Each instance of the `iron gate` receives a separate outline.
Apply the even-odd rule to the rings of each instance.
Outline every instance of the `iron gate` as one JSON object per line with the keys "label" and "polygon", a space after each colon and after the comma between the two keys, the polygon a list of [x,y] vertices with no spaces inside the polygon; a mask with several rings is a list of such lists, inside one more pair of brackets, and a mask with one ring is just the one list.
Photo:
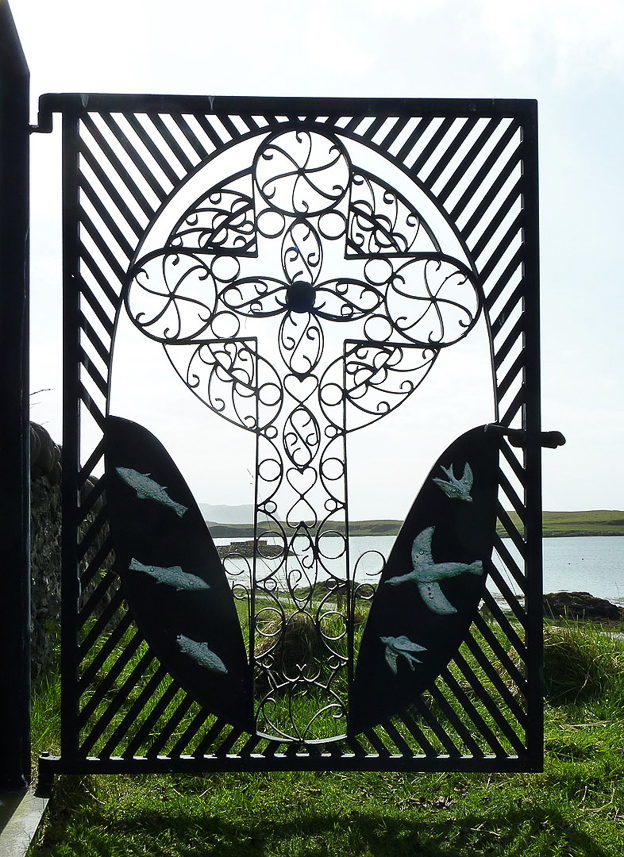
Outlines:
{"label": "iron gate", "polygon": [[[541,521],[536,104],[526,101],[267,99],[46,94],[40,101],[39,130],[50,129],[54,112],[63,116],[64,359],[62,703],[62,755],[42,758],[40,773],[178,770],[538,770],[542,764],[541,633]],[[487,329],[494,382],[493,420],[463,433],[435,459],[388,558],[373,577],[364,578],[349,541],[348,437],[399,408],[424,382],[435,385],[434,365],[481,322]],[[220,558],[180,466],[158,438],[158,412],[140,423],[115,411],[115,389],[152,359],[183,391],[253,440],[254,534],[251,555]],[[223,454],[209,442],[198,454],[206,459]],[[142,354],[122,365],[119,354]]]}

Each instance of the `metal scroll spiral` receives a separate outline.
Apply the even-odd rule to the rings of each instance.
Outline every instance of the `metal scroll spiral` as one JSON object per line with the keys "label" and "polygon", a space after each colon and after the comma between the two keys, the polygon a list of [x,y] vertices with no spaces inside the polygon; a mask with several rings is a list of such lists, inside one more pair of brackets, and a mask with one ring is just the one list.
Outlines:
{"label": "metal scroll spiral", "polygon": [[[441,351],[466,336],[476,322],[481,304],[473,274],[461,261],[444,253],[432,231],[412,204],[385,182],[353,163],[343,139],[314,127],[260,135],[252,165],[210,186],[178,219],[164,247],[146,254],[131,268],[125,306],[135,325],[148,337],[161,343],[184,384],[217,414],[257,435],[256,494],[257,553],[252,563],[236,565],[235,597],[248,599],[250,607],[250,655],[255,665],[257,731],[294,742],[335,738],[346,731],[348,681],[352,671],[357,597],[371,598],[371,584],[356,587],[349,567],[346,434],[380,419],[401,405],[428,375]],[[269,530],[280,551],[261,546]]]}

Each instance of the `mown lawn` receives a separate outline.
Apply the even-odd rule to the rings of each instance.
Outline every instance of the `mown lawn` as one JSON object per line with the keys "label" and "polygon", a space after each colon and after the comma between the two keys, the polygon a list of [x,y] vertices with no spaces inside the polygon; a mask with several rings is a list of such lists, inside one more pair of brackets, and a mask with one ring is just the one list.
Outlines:
{"label": "mown lawn", "polygon": [[[545,630],[546,752],[545,771],[538,774],[266,774],[57,777],[44,826],[29,855],[128,857],[136,855],[245,857],[250,855],[299,857],[317,855],[355,855],[380,857],[492,855],[526,857],[535,855],[571,857],[621,857],[624,853],[624,642],[587,623]],[[53,679],[39,688],[35,709],[35,751],[56,748],[57,681]]]}

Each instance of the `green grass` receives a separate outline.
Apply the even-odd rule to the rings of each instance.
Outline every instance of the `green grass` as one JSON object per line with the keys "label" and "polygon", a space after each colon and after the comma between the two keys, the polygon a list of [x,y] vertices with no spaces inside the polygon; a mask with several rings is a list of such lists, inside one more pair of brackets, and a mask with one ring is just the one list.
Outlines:
{"label": "green grass", "polygon": [[[561,512],[553,511],[544,511],[543,516],[543,533],[545,537],[564,536],[568,537],[583,536],[601,536],[624,535],[624,512],[611,510],[593,510],[591,511],[565,511]],[[520,525],[519,516],[514,512],[508,512],[510,517],[516,526]],[[498,534],[503,535],[502,528]]]}
{"label": "green grass", "polygon": [[[31,857],[162,855],[166,857],[248,857],[361,855],[365,857],[454,857],[492,855],[503,857],[621,857],[624,851],[624,642],[589,623],[550,625],[545,630],[546,760],[543,774],[496,774],[244,774],[121,776],[57,777],[48,814],[37,845],[30,850]],[[58,748],[57,692],[55,679],[36,688],[34,728],[36,748]]]}

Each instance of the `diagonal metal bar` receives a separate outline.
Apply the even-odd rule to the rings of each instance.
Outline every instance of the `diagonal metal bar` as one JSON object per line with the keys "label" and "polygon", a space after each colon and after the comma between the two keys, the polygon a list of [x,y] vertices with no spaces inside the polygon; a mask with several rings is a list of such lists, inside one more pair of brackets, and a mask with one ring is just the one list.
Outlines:
{"label": "diagonal metal bar", "polygon": [[92,476],[93,471],[104,455],[104,448],[103,441],[99,441],[97,445],[92,452],[84,466],[80,469],[79,478],[79,486],[80,490],[84,489],[85,483]]}
{"label": "diagonal metal bar", "polygon": [[105,364],[109,369],[109,363],[111,354],[110,349],[106,347],[87,318],[80,311],[79,316],[79,324],[80,330],[89,342],[94,348]]}
{"label": "diagonal metal bar", "polygon": [[[227,755],[238,739],[243,733],[240,729],[231,727],[231,730],[229,734],[222,742],[216,751],[215,755],[219,757],[223,757]],[[293,750],[297,749],[292,744]]]}
{"label": "diagonal metal bar", "polygon": [[[106,730],[127,701],[129,696],[151,667],[155,660],[153,655],[148,651],[143,655],[126,680],[114,696],[104,711],[100,713],[97,722],[93,724],[87,724],[82,731],[86,733],[83,737],[81,749],[87,755],[104,734]],[[114,739],[116,734],[124,735],[123,721],[118,726],[113,736],[109,740],[106,746],[111,748],[109,753],[104,749],[100,752],[100,756],[112,755],[112,751],[116,748],[118,742]],[[139,714],[141,706],[137,705],[138,699],[135,703],[135,714]],[[128,711],[124,720],[131,725],[132,720],[128,716]]]}
{"label": "diagonal metal bar", "polygon": [[399,150],[396,157],[398,161],[405,162],[406,158],[429,126],[433,118],[434,117],[428,117],[420,120],[414,130]]}
{"label": "diagonal metal bar", "polygon": [[[188,123],[183,115],[172,114],[172,119],[196,153],[202,162],[208,156],[209,152],[201,142]],[[258,128],[257,123],[250,117],[245,121],[252,128]]]}
{"label": "diagonal metal bar", "polygon": [[502,156],[508,145],[519,130],[518,126],[515,122],[511,122],[498,141],[487,158],[452,209],[449,213],[452,220],[457,221],[460,217],[466,207],[471,201],[489,175],[494,169],[500,157]]}
{"label": "diagonal metal bar", "polygon": [[371,728],[364,731],[363,734],[371,744],[379,756],[386,757],[391,754],[384,744],[382,739],[376,733],[375,729]]}
{"label": "diagonal metal bar", "polygon": [[93,592],[87,600],[83,608],[79,611],[78,620],[81,625],[85,624],[91,616],[95,614],[98,605],[107,593],[116,583],[116,578],[113,574],[106,573],[102,581],[98,584]]}
{"label": "diagonal metal bar", "polygon": [[432,713],[424,701],[421,696],[414,704],[415,708],[431,730],[436,736],[449,755],[457,757],[461,756],[461,752],[454,743],[442,725]]}
{"label": "diagonal metal bar", "polygon": [[[511,574],[516,584],[524,594],[526,580],[515,561],[504,546],[504,554],[497,547],[497,550],[507,569]],[[501,576],[495,565],[491,572],[491,577],[503,594],[510,605],[515,601],[517,604],[518,599],[509,588]],[[512,608],[516,614],[518,619],[524,616],[524,610],[519,604],[516,609]],[[501,585],[504,587],[502,590]]]}
{"label": "diagonal metal bar", "polygon": [[178,693],[182,693],[183,697],[178,703],[174,713],[170,715],[166,723],[160,727],[160,732],[148,749],[146,755],[149,757],[157,756],[175,731],[193,704],[192,698],[179,689]]}
{"label": "diagonal metal bar", "polygon": [[522,739],[518,735],[504,716],[498,706],[487,692],[479,678],[460,652],[455,655],[454,661],[465,678],[472,688],[481,703],[486,709],[503,734],[518,753],[522,753],[524,748]]}
{"label": "diagonal metal bar", "polygon": [[508,443],[503,443],[500,448],[505,460],[513,471],[522,485],[526,477],[525,470],[512,450]]}
{"label": "diagonal metal bar", "polygon": [[[521,153],[517,150],[502,168],[473,212],[462,228],[462,232],[472,250],[474,256],[478,257],[485,246],[494,234],[515,202],[521,202],[522,176],[518,179],[513,187],[507,191],[505,198],[496,202],[496,198],[514,172],[521,164]],[[486,217],[490,211],[493,216],[476,244],[470,238],[475,230]]]}
{"label": "diagonal metal bar", "polygon": [[432,169],[424,183],[427,187],[432,188],[455,156],[475,126],[478,120],[475,116],[467,118],[455,137],[449,144],[439,158],[434,168]]}
{"label": "diagonal metal bar", "polygon": [[212,720],[213,716],[201,708],[195,715],[185,730],[176,743],[171,749],[170,754],[173,757],[180,756],[186,751],[188,752],[189,745],[208,720]]}
{"label": "diagonal metal bar", "polygon": [[[498,276],[495,283],[488,282],[485,298],[486,307],[490,313],[498,299],[503,295],[507,295],[507,287],[514,274],[518,273],[521,280],[524,252],[522,246],[520,246],[510,260],[503,271]],[[497,345],[497,354],[503,346]],[[504,359],[501,356],[500,360]]]}
{"label": "diagonal metal bar", "polygon": [[470,731],[457,714],[449,703],[443,692],[442,692],[435,683],[429,690],[432,700],[442,712],[451,726],[455,731],[458,737],[466,746],[473,756],[480,757],[484,755],[483,751],[475,740]]}
{"label": "diagonal metal bar", "polygon": [[475,618],[474,623],[498,659],[499,663],[506,671],[522,695],[526,695],[527,688],[526,683],[526,678],[520,671],[514,661],[505,650],[496,635],[490,628],[487,622],[478,614]]}
{"label": "diagonal metal bar", "polygon": [[80,658],[84,659],[89,650],[93,647],[96,639],[102,634],[108,634],[110,631],[109,626],[114,615],[122,607],[123,601],[123,596],[120,589],[114,593],[109,604],[102,612],[102,613],[96,620],[79,647]]}
{"label": "diagonal metal bar", "polygon": [[524,558],[526,550],[526,543],[518,531],[516,526],[507,513],[499,503],[497,509],[498,519],[502,524],[513,543],[520,556]]}
{"label": "diagonal metal bar", "polygon": [[426,164],[439,146],[450,129],[456,121],[455,117],[447,117],[440,125],[440,126],[414,162],[410,168],[413,172],[418,173]]}
{"label": "diagonal metal bar", "polygon": [[490,139],[497,130],[500,124],[500,120],[490,119],[482,129],[480,133],[462,159],[456,166],[453,172],[448,178],[444,186],[438,192],[436,196],[439,202],[444,205],[448,211],[448,206],[445,205],[448,199],[460,183]]}
{"label": "diagonal metal bar", "polygon": [[79,152],[81,156],[88,165],[110,199],[112,204],[134,234],[138,237],[142,234],[143,228],[122,196],[95,155],[90,149],[85,140],[79,140]]}
{"label": "diagonal metal bar", "polygon": [[403,722],[426,756],[434,757],[438,755],[436,750],[409,712],[402,712],[399,716],[400,720]]}
{"label": "diagonal metal bar", "polygon": [[105,508],[101,508],[96,518],[90,525],[88,531],[79,542],[78,551],[78,557],[81,561],[88,551],[93,545],[95,540],[101,532],[108,524],[108,516]]}
{"label": "diagonal metal bar", "polygon": [[[135,114],[129,114],[124,116],[132,128],[173,187],[177,185],[179,181],[179,177],[168,159],[164,155],[144,126]],[[205,151],[202,146],[202,150]]]}
{"label": "diagonal metal bar", "polygon": [[[505,218],[510,212],[514,205],[521,205],[521,195],[522,179],[520,178],[509,192],[507,197],[502,202],[488,225],[483,231],[477,242],[471,247],[474,258],[479,258],[502,224]],[[505,173],[502,173],[498,180],[494,184],[495,188],[506,179]],[[481,205],[486,209],[485,202],[489,203],[491,198],[489,194]],[[479,206],[474,214],[479,214],[479,221],[483,215]],[[518,166],[518,163],[513,164],[509,169],[511,170]],[[465,232],[467,235],[467,226]]]}
{"label": "diagonal metal bar", "polygon": [[523,526],[525,522],[525,512],[524,505],[506,476],[502,470],[499,470],[499,484],[506,496],[512,504],[516,513],[517,513]]}
{"label": "diagonal metal bar", "polygon": [[170,151],[180,164],[186,174],[191,172],[194,166],[180,145],[164,122],[161,116],[151,113],[148,115],[150,120]]}
{"label": "diagonal metal bar", "polygon": [[120,755],[127,757],[135,755],[136,751],[144,744],[156,723],[177,692],[177,688],[173,682],[168,684],[157,703],[152,707],[150,712],[138,729],[134,730],[139,716],[155,698],[158,689],[168,677],[165,669],[160,665],[138,698],[134,706],[130,709],[119,727],[101,753],[105,756],[110,755],[115,747],[119,746],[124,739],[133,731],[134,735]]}
{"label": "diagonal metal bar", "polygon": [[398,749],[400,754],[405,757],[410,757],[413,753],[412,749],[401,734],[390,720],[382,722],[382,727]]}
{"label": "diagonal metal bar", "polygon": [[[115,661],[102,677],[96,688],[92,692],[85,706],[81,709],[78,720],[79,728],[84,727],[122,671],[133,658],[143,639],[140,633],[136,632],[124,647],[123,653],[116,657]],[[120,639],[126,632],[130,626],[132,621],[130,615],[126,614],[102,647],[87,669],[83,672],[78,684],[79,695],[82,696],[94,681],[107,659],[113,652]]]}
{"label": "diagonal metal bar", "polygon": [[499,693],[501,698],[516,719],[519,725],[523,730],[526,726],[526,713],[519,704],[493,665],[472,635],[469,634],[466,639],[466,644],[472,655],[489,680]]}
{"label": "diagonal metal bar", "polygon": [[79,514],[79,523],[82,524],[87,516],[93,511],[95,505],[102,500],[102,496],[104,492],[104,479],[98,479],[96,483],[91,486],[87,492],[86,488],[82,493]]}
{"label": "diagonal metal bar", "polygon": [[[108,264],[117,280],[124,281],[125,269],[111,250],[110,245],[95,226],[85,210],[81,208],[79,214],[81,227],[84,231],[84,235],[89,235],[104,260]],[[114,305],[116,295],[101,272],[100,266],[96,263],[94,258],[83,243],[84,251],[82,255],[84,260],[93,272],[96,266],[100,275],[97,278],[99,283],[105,291],[109,299]]]}
{"label": "diagonal metal bar", "polygon": [[521,415],[521,410],[526,404],[526,395],[525,388],[521,387],[507,409],[499,420],[501,424],[509,426],[518,415]]}
{"label": "diagonal metal bar", "polygon": [[[525,645],[518,635],[515,629],[503,612],[501,608],[492,594],[486,590],[483,597],[484,602],[490,611],[493,617],[498,623],[502,631],[507,637],[510,643],[516,650],[523,661],[526,659],[526,654],[527,650]],[[527,619],[525,612],[521,623],[523,628],[525,629]]]}
{"label": "diagonal metal bar", "polygon": [[[111,285],[110,280],[104,273],[101,268],[85,245],[81,244],[80,249],[81,261],[86,267],[92,275],[113,309],[118,304],[118,294]],[[124,278],[125,274],[120,265],[116,261],[113,273],[119,284],[119,292],[120,290],[120,285]],[[82,293],[86,294],[85,289],[81,289]]]}
{"label": "diagonal metal bar", "polygon": [[129,158],[136,169],[159,200],[161,202],[167,197],[167,191],[149,168],[145,161],[139,154],[127,135],[123,132],[114,118],[110,113],[105,112],[100,114],[101,118],[107,126],[117,141]]}
{"label": "diagonal metal bar", "polygon": [[154,213],[154,208],[146,198],[136,183],[115,153],[109,144],[88,114],[81,118],[85,127],[89,132],[103,153],[113,171],[117,174],[123,185],[129,192],[148,219],[152,217]]}
{"label": "diagonal metal bar", "polygon": [[521,242],[522,236],[522,227],[524,220],[524,212],[520,211],[503,236],[498,242],[496,248],[480,271],[483,280],[487,281],[492,274],[499,263],[514,241]]}
{"label": "diagonal metal bar", "polygon": [[112,339],[114,329],[114,325],[89,286],[85,280],[81,277],[80,290],[80,296],[84,298],[98,320],[102,325],[107,335]]}
{"label": "diagonal metal bar", "polygon": [[214,744],[227,724],[218,717],[207,733],[197,746],[193,754],[196,758],[205,755],[207,750]]}
{"label": "diagonal metal bar", "polygon": [[486,723],[483,718],[451,672],[447,666],[441,671],[440,676],[463,709],[467,717],[471,720],[475,727],[493,751],[495,755],[506,756],[507,754],[500,742],[498,738]]}
{"label": "diagonal metal bar", "polygon": [[104,204],[99,196],[88,181],[83,171],[79,178],[79,186],[81,191],[97,213],[113,238],[117,243],[127,259],[131,258],[133,250],[130,243],[109,210]]}
{"label": "diagonal metal bar", "polygon": [[108,389],[108,382],[103,377],[89,356],[80,345],[79,348],[79,357],[81,364],[102,394],[106,397]]}

